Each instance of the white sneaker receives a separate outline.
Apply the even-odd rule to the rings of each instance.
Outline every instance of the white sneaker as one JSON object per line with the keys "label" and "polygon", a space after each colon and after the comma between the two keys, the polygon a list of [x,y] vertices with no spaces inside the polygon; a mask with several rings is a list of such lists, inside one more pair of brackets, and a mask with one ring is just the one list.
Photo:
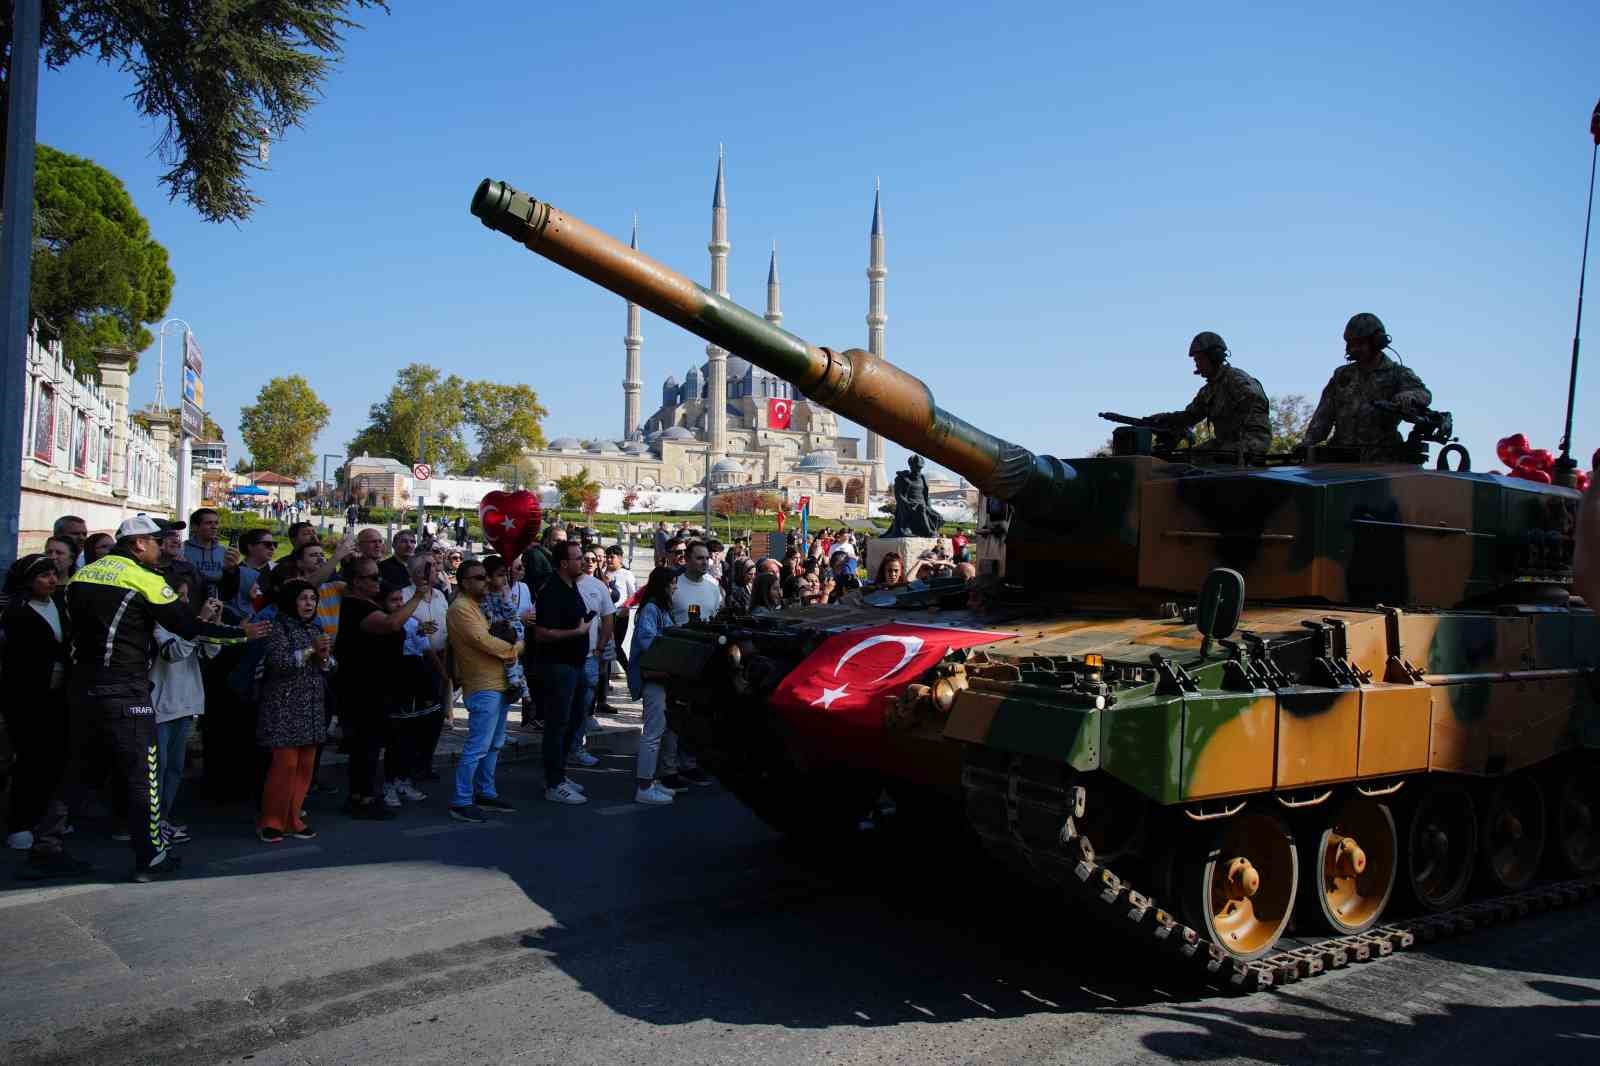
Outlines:
{"label": "white sneaker", "polygon": [[30,850],[34,840],[32,831],[24,830],[9,834],[6,840],[6,846],[13,850]]}
{"label": "white sneaker", "polygon": [[593,715],[589,715],[586,720],[585,727],[585,732],[597,732],[603,728],[597,718]]}
{"label": "white sneaker", "polygon": [[601,760],[588,752],[580,749],[569,758],[568,764],[587,768],[596,766],[600,764]]}
{"label": "white sneaker", "polygon": [[396,784],[396,790],[399,796],[408,801],[421,801],[427,798],[426,794],[415,787],[411,779],[400,779]]}
{"label": "white sneaker", "polygon": [[572,778],[567,778],[565,783],[581,794],[586,794],[586,789],[584,785]]}
{"label": "white sneaker", "polygon": [[386,783],[384,787],[382,801],[385,806],[391,808],[398,808],[402,806],[402,802],[398,793],[396,783]]}
{"label": "white sneaker", "polygon": [[564,780],[559,786],[545,789],[545,798],[549,801],[571,805],[579,805],[587,802],[586,796],[580,791],[572,787],[572,783]]}
{"label": "white sneaker", "polygon": [[642,804],[659,805],[672,804],[675,799],[675,794],[670,790],[664,788],[657,783],[653,782],[648,788],[640,789],[636,788],[635,802]]}

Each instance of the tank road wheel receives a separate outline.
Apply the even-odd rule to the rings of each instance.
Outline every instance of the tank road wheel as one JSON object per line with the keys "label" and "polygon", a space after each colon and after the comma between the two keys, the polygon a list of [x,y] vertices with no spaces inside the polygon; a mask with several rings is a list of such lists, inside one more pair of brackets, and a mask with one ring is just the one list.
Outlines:
{"label": "tank road wheel", "polygon": [[1407,830],[1405,869],[1409,893],[1421,909],[1428,912],[1441,912],[1457,906],[1466,896],[1470,886],[1477,838],[1475,807],[1468,789],[1458,784],[1448,783],[1425,786],[1411,813]]}
{"label": "tank road wheel", "polygon": [[1394,818],[1385,804],[1361,796],[1330,810],[1324,825],[1307,840],[1307,879],[1305,883],[1304,915],[1339,936],[1352,935],[1367,930],[1379,921],[1391,896],[1399,867],[1398,838]]}
{"label": "tank road wheel", "polygon": [[1497,891],[1518,892],[1532,882],[1538,871],[1546,840],[1545,803],[1537,781],[1532,774],[1518,773],[1496,782],[1485,799],[1481,837],[1480,867],[1488,883]]}
{"label": "tank road wheel", "polygon": [[1254,960],[1270,952],[1288,925],[1296,896],[1298,877],[1298,853],[1293,836],[1280,818],[1270,813],[1249,811],[1217,825],[1208,850],[1182,866],[1178,888],[1193,927],[1239,960]]}
{"label": "tank road wheel", "polygon": [[1600,781],[1595,777],[1598,769],[1592,762],[1566,770],[1558,779],[1552,799],[1553,837],[1553,858],[1565,874],[1579,876],[1591,875],[1600,870],[1600,826],[1595,825],[1600,816]]}

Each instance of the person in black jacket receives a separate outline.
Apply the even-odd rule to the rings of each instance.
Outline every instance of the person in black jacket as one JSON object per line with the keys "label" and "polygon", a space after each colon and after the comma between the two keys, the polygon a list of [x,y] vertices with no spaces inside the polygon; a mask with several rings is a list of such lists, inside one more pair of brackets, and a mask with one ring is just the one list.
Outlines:
{"label": "person in black jacket", "polygon": [[60,777],[68,746],[66,692],[66,677],[71,664],[68,652],[69,618],[55,563],[45,554],[32,554],[17,560],[9,572],[4,589],[11,599],[0,623],[6,633],[0,668],[6,683],[6,699],[2,717],[16,758],[11,782],[7,846],[16,849],[32,848],[32,828],[43,814]]}
{"label": "person in black jacket", "polygon": [[168,855],[160,830],[159,754],[149,672],[155,652],[154,629],[157,624],[184,639],[255,640],[270,633],[271,623],[248,623],[239,628],[200,621],[154,568],[160,557],[158,539],[165,523],[141,513],[120,523],[113,552],[76,572],[66,588],[74,669],[68,692],[70,745],[61,787],[34,831],[32,851],[19,876],[28,879],[84,873],[88,867],[66,855],[62,842],[68,815],[82,788],[77,762],[91,734],[106,734],[129,799],[128,830],[135,859],[133,881],[144,883],[174,874],[179,860]]}

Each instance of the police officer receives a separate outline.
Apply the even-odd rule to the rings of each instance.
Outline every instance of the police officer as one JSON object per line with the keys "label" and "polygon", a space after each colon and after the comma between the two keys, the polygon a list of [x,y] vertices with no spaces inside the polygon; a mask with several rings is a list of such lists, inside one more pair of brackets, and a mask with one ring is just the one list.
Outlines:
{"label": "police officer", "polygon": [[1189,354],[1194,363],[1194,373],[1206,381],[1189,405],[1181,411],[1154,414],[1144,420],[1180,430],[1188,430],[1202,421],[1210,421],[1216,439],[1212,447],[1218,450],[1262,454],[1269,450],[1271,435],[1268,400],[1260,381],[1227,362],[1230,353],[1224,341],[1216,332],[1204,331],[1196,335],[1190,345]]}
{"label": "police officer", "polygon": [[36,829],[33,848],[20,876],[34,878],[86,872],[87,866],[67,856],[61,846],[68,815],[81,788],[79,756],[90,733],[104,734],[115,755],[117,776],[129,794],[128,829],[135,858],[134,880],[143,883],[174,874],[179,861],[168,854],[160,830],[159,763],[149,670],[155,649],[154,628],[156,624],[185,639],[256,639],[270,632],[270,623],[248,623],[238,628],[201,620],[180,600],[155,567],[160,559],[159,536],[174,524],[139,514],[120,523],[112,552],[77,571],[67,589],[74,668],[68,694],[72,746],[60,796],[53,802]]}
{"label": "police officer", "polygon": [[1354,315],[1343,330],[1348,364],[1337,369],[1324,389],[1304,438],[1307,445],[1324,443],[1357,451],[1361,462],[1405,461],[1407,457],[1398,429],[1402,416],[1422,411],[1431,405],[1431,392],[1413,371],[1383,353],[1392,340],[1378,316],[1365,312]]}

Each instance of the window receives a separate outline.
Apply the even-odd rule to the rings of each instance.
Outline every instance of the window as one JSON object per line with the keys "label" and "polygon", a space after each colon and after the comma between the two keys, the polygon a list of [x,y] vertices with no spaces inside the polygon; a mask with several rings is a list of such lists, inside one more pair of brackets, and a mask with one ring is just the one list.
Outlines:
{"label": "window", "polygon": [[52,459],[55,415],[55,398],[53,389],[41,381],[35,391],[34,398],[32,453],[39,459],[49,463]]}
{"label": "window", "polygon": [[100,460],[99,479],[107,483],[111,482],[112,464],[112,436],[110,428],[102,428],[100,432],[100,441],[99,454]]}
{"label": "window", "polygon": [[71,466],[74,471],[80,474],[87,474],[89,469],[89,447],[88,422],[83,410],[73,409],[71,442],[72,450]]}

